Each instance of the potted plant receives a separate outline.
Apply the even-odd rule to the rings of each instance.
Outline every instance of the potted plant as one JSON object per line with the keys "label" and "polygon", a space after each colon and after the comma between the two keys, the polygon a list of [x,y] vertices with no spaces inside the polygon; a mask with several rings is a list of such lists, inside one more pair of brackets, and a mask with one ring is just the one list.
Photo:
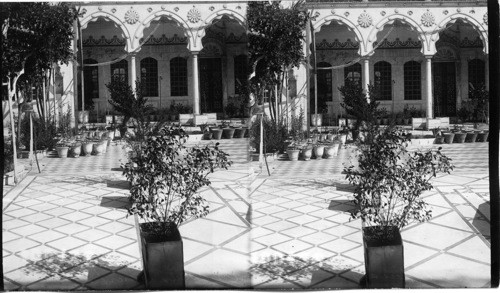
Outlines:
{"label": "potted plant", "polygon": [[449,173],[454,168],[449,158],[441,153],[441,149],[423,151],[419,150],[412,152],[408,151],[407,147],[410,140],[408,136],[401,135],[397,129],[391,127],[380,132],[372,134],[370,144],[364,144],[358,143],[357,154],[358,166],[352,165],[344,169],[348,181],[355,186],[354,197],[354,203],[357,209],[350,214],[354,218],[360,218],[363,222],[363,238],[366,274],[363,280],[368,288],[405,288],[403,245],[400,233],[401,229],[413,221],[423,222],[429,220],[432,216],[431,211],[421,197],[422,193],[433,188],[430,180],[440,172]]}
{"label": "potted plant", "polygon": [[65,158],[68,156],[69,146],[70,146],[69,142],[65,140],[62,140],[56,144],[56,149],[59,158]]}
{"label": "potted plant", "polygon": [[93,150],[93,148],[94,142],[90,140],[87,139],[82,142],[82,151],[85,156],[90,156]]}
{"label": "potted plant", "polygon": [[323,143],[318,141],[313,146],[313,154],[316,159],[321,159],[323,157],[325,146]]}
{"label": "potted plant", "polygon": [[290,161],[297,161],[299,157],[299,155],[301,151],[301,143],[298,141],[294,139],[291,139],[289,144],[286,150],[286,152]]}
{"label": "potted plant", "polygon": [[313,148],[311,144],[305,144],[307,145],[303,146],[300,152],[300,155],[303,160],[308,161],[310,160],[312,156],[312,152]]}
{"label": "potted plant", "polygon": [[72,157],[76,158],[80,156],[81,152],[81,148],[82,144],[79,142],[74,142],[69,145],[69,153]]}
{"label": "potted plant", "polygon": [[138,229],[144,270],[142,276],[148,289],[183,289],[185,285],[183,250],[182,238],[178,229],[179,225],[192,218],[202,217],[208,214],[209,208],[206,201],[198,191],[201,187],[210,185],[209,174],[220,168],[225,169],[231,165],[226,153],[218,149],[218,144],[187,148],[182,142],[187,134],[180,128],[167,127],[162,129],[158,136],[149,136],[144,141],[144,147],[141,153],[130,159],[130,163],[123,166],[124,174],[131,185],[130,195],[133,202],[131,207],[128,211],[129,215],[136,215],[140,220]]}
{"label": "potted plant", "polygon": [[331,158],[338,155],[338,151],[340,147],[341,143],[340,139],[336,137],[337,138],[334,138],[332,142],[325,145],[324,156],[326,158]]}

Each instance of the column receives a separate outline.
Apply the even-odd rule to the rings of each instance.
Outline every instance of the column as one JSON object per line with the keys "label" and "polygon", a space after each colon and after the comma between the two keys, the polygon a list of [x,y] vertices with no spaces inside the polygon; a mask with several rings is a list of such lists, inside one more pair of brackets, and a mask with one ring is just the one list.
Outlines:
{"label": "column", "polygon": [[363,59],[362,57],[362,86],[363,90],[367,95],[368,97],[368,86],[370,82],[369,65],[369,59],[368,57],[364,57]]}
{"label": "column", "polygon": [[135,95],[136,87],[136,83],[135,85],[136,77],[136,55],[135,53],[131,53],[129,56],[129,83]]}
{"label": "column", "polygon": [[193,56],[193,60],[192,64],[193,68],[193,113],[196,114],[200,114],[200,101],[199,86],[198,65],[198,53],[200,52],[191,52]]}
{"label": "column", "polygon": [[425,56],[426,60],[426,85],[425,83],[427,102],[427,118],[433,118],[433,105],[432,84],[432,56]]}

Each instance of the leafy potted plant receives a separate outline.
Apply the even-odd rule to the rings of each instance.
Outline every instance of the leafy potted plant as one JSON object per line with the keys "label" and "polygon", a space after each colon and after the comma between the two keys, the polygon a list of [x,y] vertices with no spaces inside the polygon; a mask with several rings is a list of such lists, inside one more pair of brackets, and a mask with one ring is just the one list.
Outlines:
{"label": "leafy potted plant", "polygon": [[66,158],[68,155],[69,148],[70,144],[69,142],[65,140],[62,140],[56,144],[56,149],[59,158]]}
{"label": "leafy potted plant", "polygon": [[286,152],[290,161],[296,161],[298,160],[301,149],[301,143],[298,141],[294,139],[291,139],[289,144],[286,150]]}
{"label": "leafy potted plant", "polygon": [[80,156],[81,152],[81,146],[82,146],[81,142],[74,142],[69,145],[69,153],[72,157],[76,158]]}
{"label": "leafy potted plant", "polygon": [[350,214],[354,218],[360,218],[363,222],[363,238],[366,274],[363,280],[368,288],[405,288],[403,247],[400,230],[413,221],[423,222],[429,220],[432,216],[431,211],[421,196],[424,192],[432,189],[431,179],[441,172],[448,173],[454,168],[449,157],[441,153],[441,149],[409,152],[407,148],[410,139],[394,128],[390,127],[384,131],[373,133],[369,144],[358,144],[357,154],[358,166],[352,165],[344,169],[348,181],[355,186],[354,201],[357,209]]}
{"label": "leafy potted plant", "polygon": [[93,150],[94,141],[87,139],[82,142],[82,151],[85,156],[90,156]]}
{"label": "leafy potted plant", "polygon": [[316,159],[321,159],[323,157],[325,146],[321,141],[319,141],[313,144],[313,154]]}
{"label": "leafy potted plant", "polygon": [[183,142],[187,135],[181,128],[168,127],[161,129],[159,135],[146,137],[143,142],[144,146],[138,155],[130,159],[130,163],[123,166],[124,174],[131,185],[130,194],[133,202],[131,207],[128,211],[130,215],[136,215],[140,220],[138,237],[141,243],[141,250],[144,270],[142,276],[148,289],[184,289],[185,283],[182,238],[177,227],[185,221],[192,218],[202,217],[208,214],[209,206],[203,197],[198,192],[201,187],[210,185],[209,174],[220,168],[227,169],[231,164],[226,153],[218,149],[218,144],[187,148]]}

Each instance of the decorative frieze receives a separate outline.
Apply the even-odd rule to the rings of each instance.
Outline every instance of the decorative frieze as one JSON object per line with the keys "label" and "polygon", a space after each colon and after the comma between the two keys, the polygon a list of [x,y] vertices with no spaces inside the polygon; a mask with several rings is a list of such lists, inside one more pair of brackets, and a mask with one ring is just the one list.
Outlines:
{"label": "decorative frieze", "polygon": [[341,42],[337,39],[336,39],[332,42],[326,42],[328,41],[324,38],[321,42],[316,44],[316,49],[319,50],[335,50],[354,49],[358,49],[359,47],[359,43],[355,42],[353,42],[349,39],[348,38],[346,42]]}
{"label": "decorative frieze", "polygon": [[417,40],[413,40],[412,38],[408,38],[406,41],[402,41],[398,38],[397,37],[394,41],[390,41],[386,38],[379,44],[378,42],[374,42],[374,47],[376,47],[382,49],[402,49],[417,48],[421,48],[422,46],[421,41]]}
{"label": "decorative frieze", "polygon": [[103,36],[102,35],[100,39],[95,39],[91,36],[90,36],[82,41],[83,46],[89,47],[96,46],[123,46],[126,44],[126,40],[122,38],[118,38],[115,34],[112,39],[107,39]]}

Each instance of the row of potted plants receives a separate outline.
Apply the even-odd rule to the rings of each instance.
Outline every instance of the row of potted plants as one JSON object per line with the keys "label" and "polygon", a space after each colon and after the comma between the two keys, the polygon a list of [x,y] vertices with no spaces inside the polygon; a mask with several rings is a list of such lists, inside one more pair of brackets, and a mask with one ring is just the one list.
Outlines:
{"label": "row of potted plants", "polygon": [[440,144],[447,143],[445,144],[458,143],[463,143],[486,142],[488,139],[489,131],[472,131],[456,130],[451,131],[438,131],[436,135],[435,143]]}
{"label": "row of potted plants", "polygon": [[331,133],[326,133],[324,134],[318,134],[312,135],[310,139],[306,140],[301,140],[291,139],[286,151],[289,161],[295,161],[300,158],[306,161],[310,160],[311,158],[320,159],[324,158],[326,159],[331,158],[338,155],[338,151],[341,145],[346,143],[346,134],[335,135]]}
{"label": "row of potted plants", "polygon": [[227,127],[219,126],[211,126],[205,125],[201,127],[203,134],[203,139],[208,140],[213,139],[217,140],[224,139],[241,138],[248,137],[248,128],[242,127],[237,127],[225,126]]}
{"label": "row of potted plants", "polygon": [[114,138],[114,131],[84,131],[75,136],[71,138],[60,139],[56,145],[56,150],[59,158],[65,158],[69,156],[75,158],[79,157],[81,155],[87,156],[94,155],[101,155],[107,152],[107,148],[111,142]]}

